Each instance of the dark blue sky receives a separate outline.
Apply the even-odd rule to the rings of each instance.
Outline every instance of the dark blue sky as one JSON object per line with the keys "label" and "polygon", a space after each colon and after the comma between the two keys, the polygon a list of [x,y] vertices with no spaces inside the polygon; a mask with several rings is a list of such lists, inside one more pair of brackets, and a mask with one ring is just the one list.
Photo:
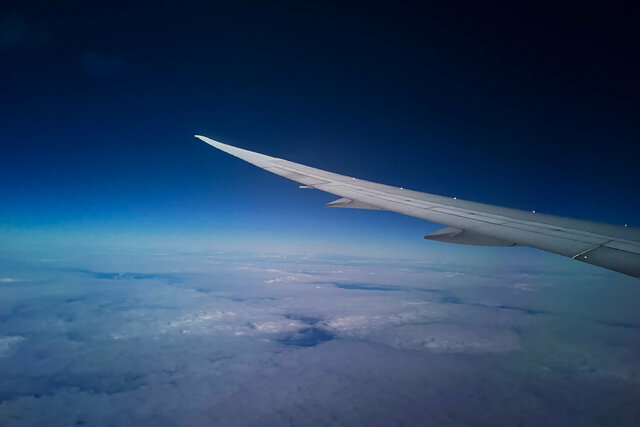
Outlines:
{"label": "dark blue sky", "polygon": [[415,7],[368,2],[363,4],[217,2],[212,4],[161,3],[152,5],[67,3],[64,7],[38,1],[0,10],[0,87],[0,221],[6,230],[48,229],[162,233],[191,231],[203,235],[238,235],[287,232],[290,236],[404,241],[413,236],[418,245],[423,234],[436,226],[387,213],[324,210],[331,195],[298,190],[296,185],[211,149],[191,136],[197,133],[246,148],[360,178],[488,203],[612,223],[636,225],[640,204],[638,200],[640,121],[640,66],[635,11],[588,1],[551,5],[471,2]]}

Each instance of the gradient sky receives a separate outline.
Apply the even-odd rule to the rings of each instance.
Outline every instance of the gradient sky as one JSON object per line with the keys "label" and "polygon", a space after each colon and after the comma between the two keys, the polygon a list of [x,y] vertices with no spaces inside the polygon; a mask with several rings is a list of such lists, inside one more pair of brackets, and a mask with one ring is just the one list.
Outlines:
{"label": "gradient sky", "polygon": [[323,208],[336,196],[309,190],[220,152],[192,137],[199,133],[233,145],[363,179],[492,204],[616,224],[638,225],[640,68],[637,20],[632,10],[587,1],[541,4],[529,2],[431,4],[418,8],[403,4],[300,2],[107,3],[39,1],[0,7],[0,408],[1,425],[496,425],[640,425],[640,313],[637,308],[640,292],[636,279],[530,248],[483,248],[427,242],[421,238],[441,226],[390,212]]}
{"label": "gradient sky", "polygon": [[333,211],[321,207],[333,196],[296,189],[296,185],[218,152],[191,137],[196,132],[241,147],[365,179],[487,203],[618,224],[634,224],[640,209],[638,198],[639,74],[637,31],[627,10],[602,9],[598,3],[580,2],[564,5],[454,4],[414,7],[373,2],[338,6],[318,2],[263,4],[228,2],[181,5],[160,3],[150,7],[142,5],[32,2],[9,7],[0,14],[0,52],[2,56],[0,111],[0,220],[4,233],[39,231],[171,234],[253,239],[323,240],[337,246],[362,240],[364,246],[381,245],[423,247],[422,235],[438,227],[419,220],[379,212]]}

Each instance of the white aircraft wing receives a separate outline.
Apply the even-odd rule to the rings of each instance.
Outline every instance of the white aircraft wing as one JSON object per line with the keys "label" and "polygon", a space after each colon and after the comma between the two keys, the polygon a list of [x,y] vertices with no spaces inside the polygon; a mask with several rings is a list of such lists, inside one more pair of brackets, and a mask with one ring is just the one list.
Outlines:
{"label": "white aircraft wing", "polygon": [[203,136],[195,135],[199,139],[216,148],[271,172],[302,184],[301,188],[312,188],[331,193],[340,197],[326,206],[333,207],[388,210],[448,226],[423,238],[430,240],[471,245],[502,246],[523,245],[550,252],[632,276],[640,279],[640,229],[610,225],[489,205],[399,188],[334,173],[227,145]]}

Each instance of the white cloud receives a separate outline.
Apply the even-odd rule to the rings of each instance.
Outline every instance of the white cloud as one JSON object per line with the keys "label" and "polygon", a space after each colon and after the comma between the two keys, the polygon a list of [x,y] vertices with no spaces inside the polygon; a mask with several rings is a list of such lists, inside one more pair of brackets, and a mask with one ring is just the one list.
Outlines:
{"label": "white cloud", "polygon": [[298,275],[285,275],[287,276],[283,276],[270,279],[264,281],[264,283],[270,284],[271,283],[282,283],[287,282],[300,281],[304,278]]}
{"label": "white cloud", "polygon": [[466,326],[451,324],[430,324],[428,325],[406,325],[386,330],[374,338],[378,342],[388,343],[396,347],[410,349],[426,350],[447,353],[496,353],[512,351],[519,348],[519,336],[509,329],[489,328],[470,328]]}
{"label": "white cloud", "polygon": [[537,290],[534,285],[527,283],[522,282],[518,282],[511,285],[512,288],[517,289],[523,291],[529,291],[529,292]]}
{"label": "white cloud", "polygon": [[6,357],[12,349],[21,342],[25,340],[25,337],[19,336],[5,336],[0,338],[0,357]]}
{"label": "white cloud", "polygon": [[[602,298],[593,286],[546,286],[539,292],[522,292],[511,284],[525,283],[516,275],[497,280],[470,276],[447,279],[444,274],[430,274],[428,270],[394,263],[333,261],[315,257],[307,263],[302,256],[242,258],[219,254],[148,256],[112,255],[86,261],[88,265],[51,265],[48,280],[0,287],[0,313],[4,337],[0,339],[0,397],[0,418],[15,424],[143,424],[153,422],[196,425],[236,425],[419,424],[427,420],[436,424],[474,424],[482,416],[494,424],[510,423],[512,414],[526,413],[533,424],[552,418],[564,425],[576,420],[576,413],[598,414],[604,422],[632,419],[637,413],[636,406],[620,404],[640,398],[640,383],[629,379],[637,374],[636,310],[629,305],[624,323],[598,324],[600,304],[572,317],[558,309],[589,292]],[[64,268],[106,272],[156,272],[136,281],[136,275],[90,275]],[[24,277],[24,271],[5,270],[8,277]],[[631,287],[622,289],[638,297],[640,293]],[[176,280],[166,280],[166,273],[173,272]],[[574,279],[582,285],[585,277]]]}
{"label": "white cloud", "polygon": [[262,333],[273,334],[281,333],[286,332],[293,332],[297,331],[302,328],[306,327],[306,325],[300,321],[287,319],[283,319],[279,320],[260,322],[253,322],[249,325],[257,331]]}

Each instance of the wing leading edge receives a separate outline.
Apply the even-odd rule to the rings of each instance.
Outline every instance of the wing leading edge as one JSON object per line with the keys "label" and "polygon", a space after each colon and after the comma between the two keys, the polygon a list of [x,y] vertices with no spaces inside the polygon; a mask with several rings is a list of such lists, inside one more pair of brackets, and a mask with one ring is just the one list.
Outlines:
{"label": "wing leading edge", "polygon": [[640,229],[610,225],[506,208],[414,191],[349,177],[228,145],[200,135],[194,136],[216,148],[268,171],[300,183],[302,188],[313,188],[339,196],[338,200],[328,203],[329,207],[388,210],[448,226],[443,229],[426,236],[425,239],[460,244],[498,246],[527,246],[557,254],[635,277],[640,279]]}

